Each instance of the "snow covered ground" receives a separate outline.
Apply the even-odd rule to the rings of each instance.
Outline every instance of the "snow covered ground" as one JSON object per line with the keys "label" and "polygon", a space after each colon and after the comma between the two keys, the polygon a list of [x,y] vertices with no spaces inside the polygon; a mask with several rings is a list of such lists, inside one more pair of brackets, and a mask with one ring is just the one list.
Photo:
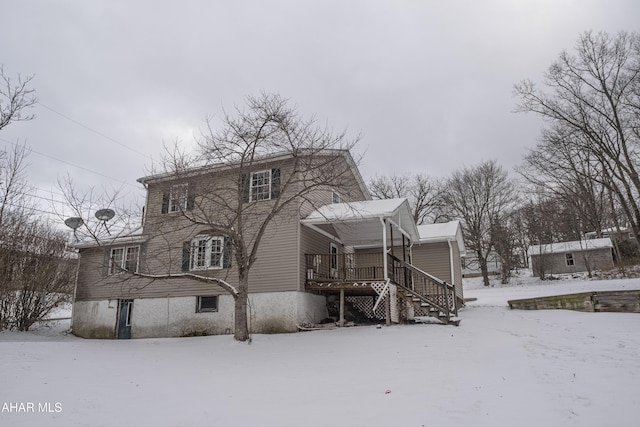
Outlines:
{"label": "snow covered ground", "polygon": [[640,289],[640,278],[600,281],[566,280],[543,283],[523,275],[512,286],[483,288],[478,278],[466,282],[465,296],[478,298],[462,310],[460,327],[425,324],[384,327],[359,327],[281,335],[256,335],[251,345],[237,343],[229,336],[169,339],[113,340],[85,340],[64,334],[68,321],[55,322],[28,333],[0,332],[0,426],[364,426],[604,426],[637,425],[640,413],[640,314],[508,310],[507,299],[602,289]]}

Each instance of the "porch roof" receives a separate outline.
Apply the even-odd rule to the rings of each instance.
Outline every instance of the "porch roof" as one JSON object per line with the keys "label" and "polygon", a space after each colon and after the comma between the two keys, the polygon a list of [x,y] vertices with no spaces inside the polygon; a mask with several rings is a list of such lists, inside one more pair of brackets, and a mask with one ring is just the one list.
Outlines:
{"label": "porch roof", "polygon": [[[403,235],[416,242],[420,237],[407,200],[405,198],[397,199],[374,200],[340,203],[325,205],[314,211],[305,218],[301,220],[302,224],[306,225],[324,234],[329,234],[346,245],[357,247],[370,247],[381,246],[383,239],[382,220],[392,224],[399,232],[394,234],[393,245],[401,245]],[[388,242],[391,243],[391,236],[387,233]]]}

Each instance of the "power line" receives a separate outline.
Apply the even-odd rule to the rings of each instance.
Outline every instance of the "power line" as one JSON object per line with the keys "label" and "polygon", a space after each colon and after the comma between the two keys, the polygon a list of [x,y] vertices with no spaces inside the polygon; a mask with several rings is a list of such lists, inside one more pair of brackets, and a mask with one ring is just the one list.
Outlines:
{"label": "power line", "polygon": [[128,150],[148,159],[153,160],[150,156],[135,149],[125,144],[120,142],[113,138],[86,125],[46,105],[39,101],[38,100],[38,104],[52,112],[72,122],[77,125],[86,129],[116,144]]}
{"label": "power line", "polygon": [[[100,176],[123,184],[139,190],[141,189],[140,187],[119,179],[114,178],[96,171],[75,164],[40,152],[31,148],[29,148],[30,151],[41,156],[63,163],[72,166]],[[1,141],[11,144],[15,146],[18,145],[15,143],[2,138],[0,138]]]}

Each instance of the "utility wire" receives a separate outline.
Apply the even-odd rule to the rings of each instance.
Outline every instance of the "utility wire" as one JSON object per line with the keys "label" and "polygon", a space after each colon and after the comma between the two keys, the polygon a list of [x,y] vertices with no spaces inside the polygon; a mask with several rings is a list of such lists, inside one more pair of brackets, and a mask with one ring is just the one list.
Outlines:
{"label": "utility wire", "polygon": [[39,101],[38,100],[38,104],[52,112],[94,133],[122,147],[143,157],[148,159],[153,160],[150,156],[135,149],[125,144],[118,141],[113,138],[86,125],[46,105]]}
{"label": "utility wire", "polygon": [[[100,176],[129,186],[136,189],[141,190],[140,187],[127,182],[101,173],[73,163],[45,154],[31,148],[28,149],[34,153],[53,160],[75,167],[95,174]],[[0,138],[1,141],[11,144],[16,146],[17,144],[6,139]]]}

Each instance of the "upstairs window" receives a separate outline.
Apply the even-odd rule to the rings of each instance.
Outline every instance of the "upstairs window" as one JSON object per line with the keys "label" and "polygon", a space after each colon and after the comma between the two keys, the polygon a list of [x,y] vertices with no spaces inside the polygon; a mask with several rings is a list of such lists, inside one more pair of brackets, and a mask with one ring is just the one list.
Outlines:
{"label": "upstairs window", "polygon": [[169,188],[169,192],[163,194],[161,213],[164,214],[189,210],[193,209],[194,201],[193,192],[193,188],[190,189],[187,183],[173,185]]}
{"label": "upstairs window", "polygon": [[334,204],[341,203],[341,199],[339,193],[337,193],[334,189],[332,192],[332,203]]}
{"label": "upstairs window", "polygon": [[188,188],[188,184],[180,184],[171,186],[170,192],[169,205],[169,212],[176,212],[182,210],[186,210],[187,208]]}
{"label": "upstairs window", "polygon": [[254,201],[263,200],[267,200],[271,198],[271,173],[269,170],[253,173],[251,176],[251,200]]}
{"label": "upstairs window", "polygon": [[270,169],[243,175],[242,179],[243,191],[243,198],[244,202],[249,202],[274,199],[280,196],[280,168],[274,168]]}

